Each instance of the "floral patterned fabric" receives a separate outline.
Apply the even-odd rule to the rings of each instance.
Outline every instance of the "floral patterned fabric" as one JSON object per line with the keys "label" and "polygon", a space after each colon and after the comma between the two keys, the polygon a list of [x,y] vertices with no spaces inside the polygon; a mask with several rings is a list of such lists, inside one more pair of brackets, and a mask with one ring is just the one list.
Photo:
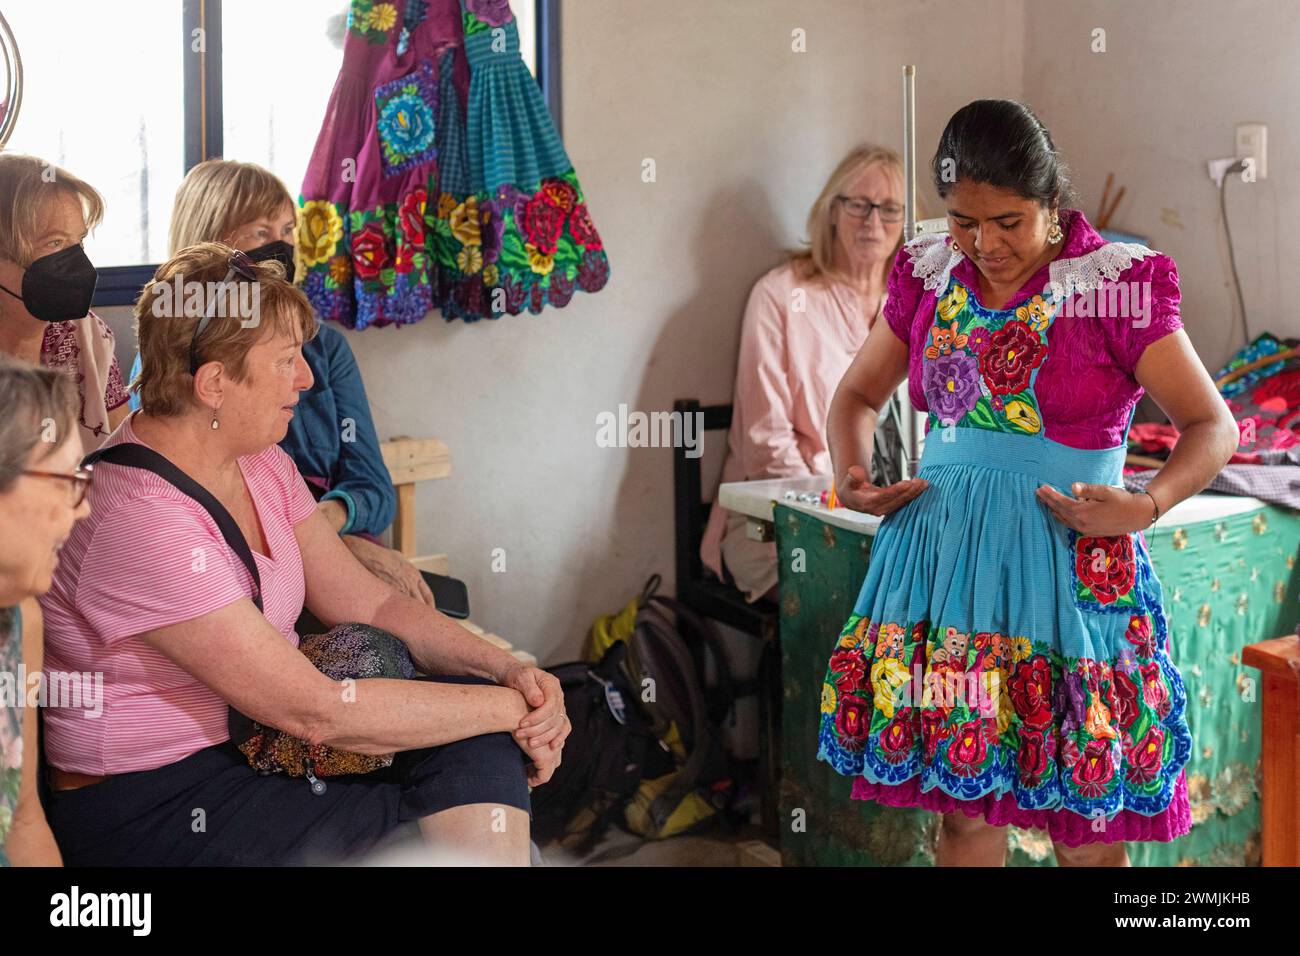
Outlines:
{"label": "floral patterned fabric", "polygon": [[818,757],[854,780],[853,796],[895,806],[917,806],[1043,829],[1066,845],[1127,840],[1171,840],[1190,828],[1184,767],[1192,755],[1183,682],[1170,658],[1162,594],[1141,535],[1081,535],[1058,521],[1034,494],[1045,483],[1069,496],[1072,482],[1118,485],[1126,447],[1077,448],[1049,439],[1037,381],[1049,355],[1060,296],[1046,288],[1003,310],[988,310],[954,271],[937,299],[917,376],[930,413],[919,475],[931,484],[921,496],[883,519],[857,603],[831,654],[822,691]]}
{"label": "floral patterned fabric", "polygon": [[433,309],[467,321],[567,305],[577,291],[597,292],[608,281],[608,262],[576,176],[551,121],[537,85],[520,58],[516,25],[506,0],[408,0],[405,4],[352,0],[342,68],[301,193],[298,238],[304,288],[321,317],[355,328],[417,322]]}
{"label": "floral patterned fabric", "polygon": [[40,362],[44,367],[61,369],[73,376],[77,384],[79,397],[78,422],[84,450],[88,453],[98,448],[110,433],[108,414],[126,404],[129,398],[115,355],[115,340],[112,332],[102,318],[93,312],[83,319],[48,323],[42,340]]}
{"label": "floral patterned fabric", "polygon": [[[11,827],[19,793],[23,752],[22,723],[23,711],[20,706],[0,706],[0,867],[11,865],[4,848]],[[8,627],[0,635],[0,673],[17,675],[22,658],[22,627],[20,609],[16,606],[7,610]],[[6,623],[6,618],[0,615],[0,625]]]}
{"label": "floral patterned fabric", "polygon": [[[1123,443],[1136,406],[1145,393],[1133,372],[1148,345],[1182,328],[1177,265],[1170,257],[1147,249],[1145,256],[1122,271],[1117,281],[1150,297],[1142,301],[1150,314],[1138,322],[1115,314],[1101,315],[1101,308],[1088,313],[1082,299],[1073,296],[1070,309],[1059,308],[1042,338],[1050,347],[1038,366],[1040,413],[1045,437],[1076,448],[1104,449]],[[927,248],[947,242],[945,235],[925,234],[906,244],[897,259],[889,280],[884,317],[899,339],[910,346],[909,392],[914,408],[927,410],[922,363],[926,347],[933,345],[931,335],[938,300],[948,292],[948,286],[927,289],[918,271]],[[1046,297],[1052,269],[1096,254],[1108,245],[1079,210],[1062,209],[1063,247],[1055,262],[1041,267],[1011,301],[1022,306],[1035,295]],[[964,255],[951,267],[951,274],[968,292],[979,289],[979,269]]]}

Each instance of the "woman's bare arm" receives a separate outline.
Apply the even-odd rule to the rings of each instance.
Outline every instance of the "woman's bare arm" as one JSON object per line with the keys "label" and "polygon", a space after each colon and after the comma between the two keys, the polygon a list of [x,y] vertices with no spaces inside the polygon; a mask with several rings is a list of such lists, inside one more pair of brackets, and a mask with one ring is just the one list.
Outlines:
{"label": "woman's bare arm", "polygon": [[305,740],[366,754],[377,754],[435,746],[488,733],[512,731],[530,711],[521,694],[511,688],[384,679],[335,682],[320,672],[276,630],[248,599],[242,599],[196,619],[143,633],[140,637],[197,678],[246,716]]}
{"label": "woman's bare arm", "polygon": [[518,663],[511,655],[474,635],[424,603],[399,592],[369,572],[330,528],[328,523],[318,512],[293,528],[302,555],[306,585],[306,607],[328,626],[345,621],[366,623],[390,632],[406,643],[418,667],[426,673],[480,677],[502,683],[508,670]]}
{"label": "woman's bare arm", "polygon": [[[46,819],[37,791],[38,741],[38,712],[32,708],[23,715],[23,758],[18,799],[5,847],[6,852],[14,866],[62,866],[61,853]],[[36,599],[28,599],[21,606],[23,624],[22,645],[23,659],[27,675],[40,674],[43,666],[43,619]],[[18,688],[18,694],[25,694],[24,689]]]}
{"label": "woman's bare arm", "polygon": [[870,469],[874,435],[880,411],[908,374],[908,346],[899,339],[886,321],[876,323],[834,393],[828,412],[826,428],[838,498],[848,507],[874,514],[885,514],[902,506],[924,491],[927,484],[920,479],[899,482],[882,490],[870,485]]}
{"label": "woman's bare arm", "polygon": [[1240,431],[1227,406],[1204,367],[1185,331],[1179,329],[1147,345],[1134,370],[1134,376],[1169,418],[1180,433],[1168,460],[1146,487],[1164,513],[1182,500],[1203,490],[1239,448]]}

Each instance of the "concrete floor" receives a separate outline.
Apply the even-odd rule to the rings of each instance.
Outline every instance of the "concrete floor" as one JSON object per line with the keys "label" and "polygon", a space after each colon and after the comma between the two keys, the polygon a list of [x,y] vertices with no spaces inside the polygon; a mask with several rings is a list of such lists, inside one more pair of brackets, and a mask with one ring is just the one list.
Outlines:
{"label": "concrete floor", "polygon": [[554,844],[541,848],[543,864],[548,866],[669,867],[705,867],[780,866],[779,852],[762,838],[758,827],[746,826],[733,835],[717,834],[682,835],[659,841],[647,841],[613,827],[592,852],[581,858],[572,856]]}

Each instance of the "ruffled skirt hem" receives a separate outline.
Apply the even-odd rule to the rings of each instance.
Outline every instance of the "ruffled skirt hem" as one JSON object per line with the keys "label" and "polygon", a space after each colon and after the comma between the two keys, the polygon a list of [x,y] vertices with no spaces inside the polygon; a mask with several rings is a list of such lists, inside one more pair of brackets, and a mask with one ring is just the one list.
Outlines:
{"label": "ruffled skirt hem", "polygon": [[895,785],[872,783],[861,777],[854,778],[851,799],[873,801],[885,806],[900,808],[918,808],[940,813],[962,812],[969,818],[981,817],[994,826],[1014,825],[1018,827],[1045,830],[1054,842],[1068,847],[1121,842],[1169,842],[1188,833],[1191,827],[1191,817],[1185,772],[1181,772],[1175,784],[1169,805],[1165,810],[1149,816],[1130,810],[1122,810],[1100,830],[1094,829],[1094,820],[1069,810],[1031,810],[1020,807],[1012,794],[989,795],[973,800],[959,799],[936,787],[924,792],[920,791],[918,776]]}

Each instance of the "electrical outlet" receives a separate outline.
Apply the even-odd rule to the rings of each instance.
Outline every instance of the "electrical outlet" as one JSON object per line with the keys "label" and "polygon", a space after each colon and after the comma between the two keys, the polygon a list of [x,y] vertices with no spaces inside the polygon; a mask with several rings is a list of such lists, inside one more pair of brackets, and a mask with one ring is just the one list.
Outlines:
{"label": "electrical outlet", "polygon": [[1259,180],[1266,179],[1266,141],[1267,125],[1258,123],[1238,124],[1235,128],[1236,156],[1240,158],[1254,157],[1254,179]]}

